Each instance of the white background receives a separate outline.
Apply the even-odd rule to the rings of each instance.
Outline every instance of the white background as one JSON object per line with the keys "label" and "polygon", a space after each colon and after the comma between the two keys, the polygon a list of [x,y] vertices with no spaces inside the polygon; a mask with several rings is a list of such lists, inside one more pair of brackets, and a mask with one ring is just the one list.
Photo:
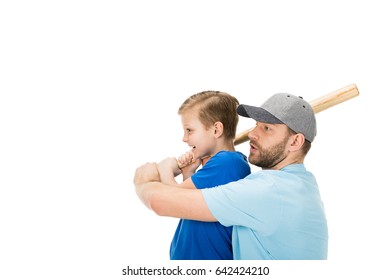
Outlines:
{"label": "white background", "polygon": [[[156,267],[177,265],[168,261],[169,245],[177,223],[176,219],[159,217],[143,206],[136,196],[132,182],[135,168],[147,161],[158,161],[168,156],[177,156],[188,149],[181,139],[182,134],[177,109],[189,95],[205,90],[221,90],[235,95],[241,103],[259,105],[273,93],[286,92],[302,96],[309,101],[352,83],[358,86],[361,96],[317,114],[318,134],[306,162],[307,168],[316,175],[327,214],[329,230],[329,260],[325,262],[270,262],[274,279],[287,274],[290,278],[327,279],[334,276],[383,278],[389,274],[386,260],[389,248],[388,158],[388,88],[390,57],[389,27],[390,21],[388,3],[379,0],[361,1],[201,1],[90,1],[1,1],[0,7],[0,279],[124,279],[121,268],[143,266]],[[246,119],[240,119],[239,132],[252,127],[253,123]],[[247,155],[247,143],[236,147]],[[246,262],[231,262],[223,265],[246,265]]]}

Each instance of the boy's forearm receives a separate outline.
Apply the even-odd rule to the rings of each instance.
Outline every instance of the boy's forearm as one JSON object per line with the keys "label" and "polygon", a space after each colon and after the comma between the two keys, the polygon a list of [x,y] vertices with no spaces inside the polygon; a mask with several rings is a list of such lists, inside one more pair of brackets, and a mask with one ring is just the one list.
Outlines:
{"label": "boy's forearm", "polygon": [[168,171],[164,166],[160,166],[159,164],[158,169],[160,176],[161,182],[168,185],[178,185],[177,181],[175,179],[174,174],[172,171],[168,169]]}
{"label": "boy's forearm", "polygon": [[181,171],[178,166],[175,158],[168,158],[161,161],[158,165],[158,169],[160,177],[162,183],[173,186],[177,186],[178,184],[176,180],[175,179],[176,176],[181,173]]}

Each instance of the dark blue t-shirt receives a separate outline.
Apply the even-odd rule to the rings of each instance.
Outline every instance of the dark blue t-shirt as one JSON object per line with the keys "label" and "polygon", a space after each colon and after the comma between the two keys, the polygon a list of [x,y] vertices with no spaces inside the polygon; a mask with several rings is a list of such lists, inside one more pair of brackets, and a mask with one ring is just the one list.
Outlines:
{"label": "dark blue t-shirt", "polygon": [[[226,260],[233,259],[231,236],[232,236],[232,227],[224,227],[218,222],[203,222],[181,219],[179,223],[172,241],[170,249],[170,260]],[[215,155],[200,169],[191,177],[192,180],[197,189],[209,188],[225,184],[245,177],[250,174],[250,168],[246,156],[239,152],[221,151]]]}

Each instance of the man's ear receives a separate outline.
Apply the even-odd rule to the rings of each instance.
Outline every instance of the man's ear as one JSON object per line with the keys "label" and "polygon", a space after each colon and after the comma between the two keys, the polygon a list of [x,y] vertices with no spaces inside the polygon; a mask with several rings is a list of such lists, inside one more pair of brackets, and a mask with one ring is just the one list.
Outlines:
{"label": "man's ear", "polygon": [[305,142],[305,138],[303,134],[299,133],[298,133],[291,136],[290,151],[298,151],[302,147]]}
{"label": "man's ear", "polygon": [[214,132],[214,137],[218,138],[219,137],[223,134],[223,130],[224,128],[222,123],[221,122],[217,122],[215,123],[214,124],[214,128],[213,126]]}

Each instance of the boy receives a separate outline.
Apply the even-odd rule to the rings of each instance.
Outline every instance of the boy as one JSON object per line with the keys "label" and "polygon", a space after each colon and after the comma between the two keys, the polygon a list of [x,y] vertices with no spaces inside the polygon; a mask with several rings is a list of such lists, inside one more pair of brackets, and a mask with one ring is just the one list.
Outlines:
{"label": "boy", "polygon": [[[163,160],[159,165],[161,182],[184,188],[193,188],[200,189],[209,188],[228,183],[245,177],[250,174],[250,168],[246,156],[239,152],[235,151],[234,142],[238,120],[237,107],[239,103],[236,98],[226,93],[217,91],[205,91],[193,95],[186,99],[179,109],[184,135],[182,140],[189,145],[191,150],[178,158],[178,166],[185,166],[176,170],[175,177],[182,172],[183,182],[178,184],[173,177],[164,176],[170,173],[163,170],[169,168]],[[231,238],[232,232],[232,227],[224,227],[218,222],[203,222],[191,220],[181,219],[178,225],[170,247],[170,260],[222,260],[233,259]],[[203,167],[196,171],[202,163]]]}

